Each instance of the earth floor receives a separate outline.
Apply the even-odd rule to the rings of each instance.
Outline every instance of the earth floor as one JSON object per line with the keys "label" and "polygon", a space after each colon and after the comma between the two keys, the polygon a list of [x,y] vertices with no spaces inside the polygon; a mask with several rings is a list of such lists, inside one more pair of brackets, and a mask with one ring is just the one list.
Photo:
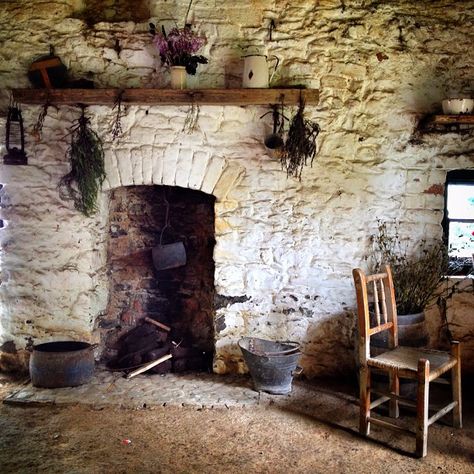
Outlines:
{"label": "earth floor", "polygon": [[[263,473],[465,473],[474,471],[474,389],[464,388],[464,429],[454,429],[447,423],[437,423],[429,429],[428,456],[420,460],[413,457],[414,439],[409,435],[373,427],[370,439],[362,438],[357,431],[357,400],[354,386],[325,380],[310,383],[302,381],[296,383],[291,397],[273,396],[246,406],[179,406],[163,404],[140,409],[108,404],[83,404],[79,396],[76,403],[59,404],[49,399],[2,405],[0,423],[0,473],[240,473],[244,472]],[[0,376],[0,393],[1,399],[25,389],[24,381]],[[250,380],[243,378],[243,386],[251,390]],[[149,383],[143,375],[143,383]]]}

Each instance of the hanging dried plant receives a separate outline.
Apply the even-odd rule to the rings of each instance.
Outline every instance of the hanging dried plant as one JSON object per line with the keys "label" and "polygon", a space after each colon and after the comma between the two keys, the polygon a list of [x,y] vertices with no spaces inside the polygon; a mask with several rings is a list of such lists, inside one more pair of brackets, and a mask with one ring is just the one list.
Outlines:
{"label": "hanging dried plant", "polygon": [[182,131],[187,134],[191,134],[197,130],[198,124],[200,109],[199,105],[193,102],[188,108]]}
{"label": "hanging dried plant", "polygon": [[37,142],[40,142],[42,137],[42,131],[44,123],[44,121],[46,117],[50,103],[47,101],[42,107],[42,108],[39,114],[36,122],[34,126],[32,134]]}
{"label": "hanging dried plant", "polygon": [[112,126],[111,131],[112,139],[115,140],[119,138],[123,133],[122,122],[122,118],[124,114],[122,107],[122,101],[124,90],[121,90],[118,95],[112,110],[116,109],[116,114]]}
{"label": "hanging dried plant", "polygon": [[74,201],[74,207],[85,215],[89,217],[97,210],[97,195],[105,178],[104,155],[102,142],[96,132],[91,129],[90,120],[86,117],[84,107],[82,111],[80,118],[76,120],[71,129],[71,142],[67,155],[71,163],[71,171],[60,180],[59,186],[60,198]]}
{"label": "hanging dried plant", "polygon": [[291,121],[288,132],[288,136],[283,148],[280,158],[282,166],[287,172],[287,176],[292,176],[301,180],[303,166],[307,165],[309,159],[311,167],[317,150],[316,143],[316,139],[320,131],[319,125],[315,122],[305,119],[304,114],[304,110],[305,106],[304,102],[301,98],[297,112]]}

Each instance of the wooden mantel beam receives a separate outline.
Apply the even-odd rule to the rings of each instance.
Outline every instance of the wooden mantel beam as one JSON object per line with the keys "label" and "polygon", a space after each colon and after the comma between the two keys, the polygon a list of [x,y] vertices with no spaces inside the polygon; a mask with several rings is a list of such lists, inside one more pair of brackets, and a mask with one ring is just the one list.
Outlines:
{"label": "wooden mantel beam", "polygon": [[295,105],[299,103],[300,93],[307,105],[316,105],[319,100],[319,90],[315,89],[283,88],[247,89],[186,89],[182,90],[168,89],[16,89],[12,91],[14,100],[20,103],[29,104],[44,104],[48,101],[55,105],[74,105],[78,104],[91,105],[113,105],[122,92],[122,102],[126,104],[141,105],[185,105],[193,103],[201,105],[234,105],[238,106],[278,104],[283,100],[285,105]]}

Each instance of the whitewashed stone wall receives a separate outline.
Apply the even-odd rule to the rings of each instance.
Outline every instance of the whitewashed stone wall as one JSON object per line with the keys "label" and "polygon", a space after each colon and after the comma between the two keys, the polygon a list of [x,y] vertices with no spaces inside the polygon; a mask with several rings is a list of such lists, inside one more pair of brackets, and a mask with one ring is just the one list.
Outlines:
{"label": "whitewashed stone wall", "polygon": [[[93,106],[87,111],[105,142],[107,177],[97,217],[86,219],[58,197],[57,182],[69,170],[65,157],[68,129],[79,111],[69,106],[50,110],[45,122],[42,142],[36,143],[30,135],[40,107],[23,105],[28,138],[29,167],[0,166],[2,216],[7,226],[1,231],[0,344],[12,341],[20,351],[29,343],[64,338],[95,340],[95,318],[105,310],[108,292],[105,266],[108,190],[126,184],[172,184],[216,194],[216,289],[223,303],[216,313],[216,373],[243,371],[237,340],[244,335],[297,340],[303,343],[303,365],[308,376],[343,373],[353,370],[353,335],[355,299],[351,276],[353,266],[364,266],[376,219],[401,219],[403,231],[415,241],[424,236],[440,237],[444,198],[431,186],[444,184],[447,170],[474,168],[474,135],[414,135],[415,126],[422,115],[436,110],[447,94],[474,94],[473,27],[474,1],[335,1],[244,0],[240,2],[196,0],[191,14],[197,29],[209,39],[203,54],[211,59],[190,82],[194,88],[240,86],[242,47],[256,44],[281,59],[273,85],[303,84],[321,90],[320,105],[307,108],[308,116],[320,122],[319,155],[312,168],[305,168],[302,181],[289,179],[263,145],[263,137],[270,129],[270,118],[260,120],[264,107],[201,107],[198,131],[189,135],[182,132],[187,107],[126,107],[123,138],[112,143],[109,132],[114,114],[110,107]],[[88,26],[81,16],[81,0],[21,1],[0,3],[0,88],[29,87],[25,72],[30,62],[53,45],[74,78],[89,77],[100,87],[165,87],[170,80],[151,44],[147,31],[149,20],[159,23],[160,18],[184,18],[188,1],[149,1],[150,17],[140,22],[103,22]],[[456,336],[466,343],[465,370],[474,371],[473,293],[464,292],[459,303],[453,299],[448,315],[456,328]],[[430,328],[435,342],[442,340],[438,312],[433,307]],[[277,27],[268,41],[269,19],[275,19]],[[8,96],[5,92],[1,109],[5,113]],[[120,54],[113,48],[118,38]]]}

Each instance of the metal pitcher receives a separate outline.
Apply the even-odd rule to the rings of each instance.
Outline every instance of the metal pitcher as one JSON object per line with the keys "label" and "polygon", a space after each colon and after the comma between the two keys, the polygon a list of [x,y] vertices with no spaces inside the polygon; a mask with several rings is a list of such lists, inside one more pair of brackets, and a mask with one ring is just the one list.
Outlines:
{"label": "metal pitcher", "polygon": [[[242,88],[267,88],[275,73],[279,63],[279,59],[275,56],[271,56],[269,60],[266,55],[260,54],[251,54],[243,56],[244,62],[244,66]],[[270,75],[269,68],[269,62],[275,60],[275,64],[273,67],[273,71]]]}

